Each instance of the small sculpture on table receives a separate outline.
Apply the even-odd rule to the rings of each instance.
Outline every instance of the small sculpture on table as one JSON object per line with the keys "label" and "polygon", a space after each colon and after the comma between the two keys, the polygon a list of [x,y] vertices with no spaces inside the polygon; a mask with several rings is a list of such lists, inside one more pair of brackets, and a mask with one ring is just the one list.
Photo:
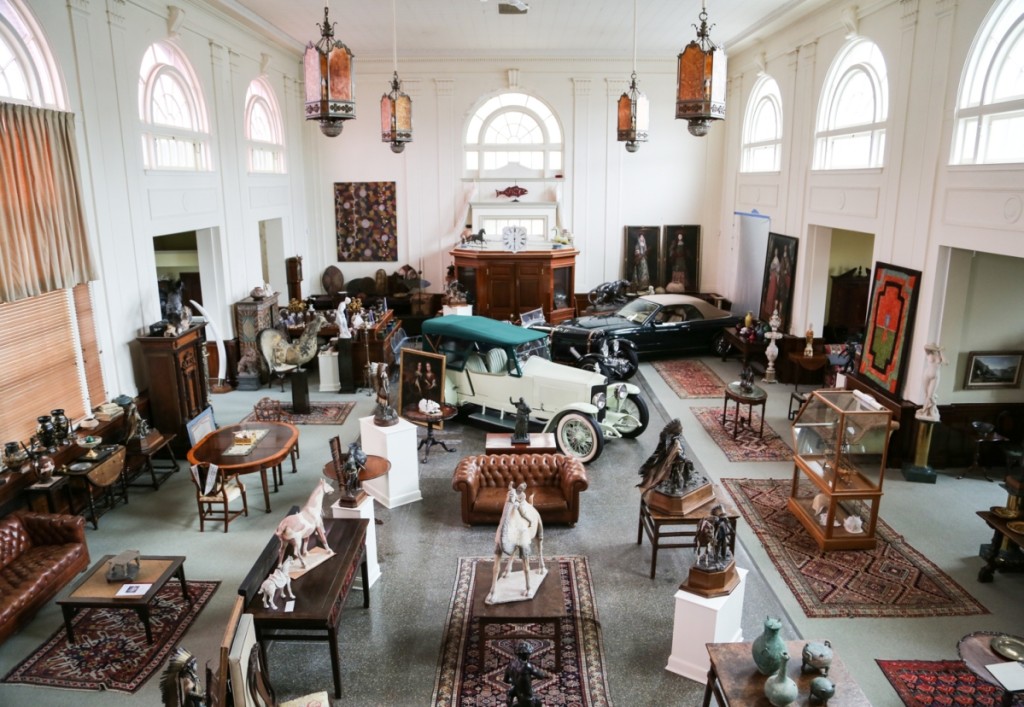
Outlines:
{"label": "small sculpture on table", "polygon": [[511,444],[528,444],[530,440],[529,433],[529,420],[531,409],[522,396],[516,403],[510,396],[510,401],[516,408],[516,412],[515,425],[511,440]]}
{"label": "small sculpture on table", "polygon": [[106,575],[107,583],[126,582],[131,582],[137,577],[140,569],[140,551],[132,549],[124,551],[109,560]]}
{"label": "small sculpture on table", "polygon": [[749,365],[745,365],[741,371],[739,380],[741,392],[747,395],[751,394],[754,389],[754,374],[752,369]]}
{"label": "small sculpture on table", "polygon": [[541,699],[533,693],[532,680],[549,677],[545,672],[535,667],[530,661],[534,646],[525,641],[520,641],[516,647],[516,655],[506,668],[504,675],[504,682],[510,685],[507,697],[507,707],[541,707],[542,703]]}
{"label": "small sculpture on table", "polygon": [[174,650],[160,678],[160,688],[163,707],[206,707],[207,703],[198,674],[197,661],[193,654],[179,645]]}
{"label": "small sculpture on table", "polygon": [[281,590],[282,599],[296,599],[291,587],[291,580],[290,571],[294,558],[288,555],[275,570],[271,572],[261,585],[258,593],[262,598],[264,608],[278,610],[275,601],[277,591]]}
{"label": "small sculpture on table", "polygon": [[286,516],[280,523],[275,533],[280,542],[278,564],[282,563],[286,553],[290,547],[294,556],[298,558],[301,565],[305,568],[309,539],[315,533],[324,548],[329,554],[334,554],[328,544],[323,521],[323,497],[335,491],[325,478],[321,478],[304,506],[296,513]]}
{"label": "small sculpture on table", "polygon": [[696,566],[709,571],[718,572],[725,570],[733,558],[730,550],[733,534],[730,522],[724,515],[723,508],[719,505],[713,508],[710,515],[700,520],[694,539],[694,549],[696,557]]}
{"label": "small sculpture on table", "polygon": [[350,444],[348,454],[343,469],[343,477],[345,485],[344,492],[350,496],[355,496],[360,492],[361,488],[359,477],[360,472],[365,468],[367,457],[363,451],[358,441]]}
{"label": "small sculpture on table", "polygon": [[[532,503],[533,498],[527,499],[525,482],[517,488],[510,481],[506,501],[495,537],[494,558],[491,589],[485,600],[487,604],[529,599],[536,593],[531,591],[531,574],[530,559],[533,554],[533,543],[536,538],[538,548],[539,566],[535,571],[540,577],[539,585],[547,573],[543,552],[543,523],[539,513]],[[499,581],[509,577],[513,562],[517,553],[521,560],[525,582],[525,588],[515,599],[501,598],[499,590]],[[501,561],[503,557],[508,557],[503,573],[501,569]]]}
{"label": "small sculpture on table", "polygon": [[809,324],[805,334],[805,347],[803,351],[803,356],[809,358],[814,357],[813,345],[814,333],[813,328],[813,324]]}
{"label": "small sculpture on table", "polygon": [[657,448],[644,463],[638,473],[644,479],[637,485],[649,507],[668,513],[687,513],[714,499],[714,492],[709,480],[704,474],[696,472],[692,461],[687,458],[682,440],[683,427],[679,419],[673,419],[662,430]]}
{"label": "small sculpture on table", "polygon": [[370,362],[366,363],[367,370],[368,386],[376,392],[376,405],[374,413],[374,424],[378,426],[391,426],[397,424],[398,420],[397,412],[390,402],[390,383],[387,363],[382,362]]}

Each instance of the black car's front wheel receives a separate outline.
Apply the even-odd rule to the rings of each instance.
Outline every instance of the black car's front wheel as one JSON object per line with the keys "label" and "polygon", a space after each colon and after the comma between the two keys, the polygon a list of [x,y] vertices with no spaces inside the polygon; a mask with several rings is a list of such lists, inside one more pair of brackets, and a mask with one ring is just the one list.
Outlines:
{"label": "black car's front wheel", "polygon": [[732,350],[732,346],[726,338],[723,330],[716,335],[712,341],[712,348],[715,354],[716,354],[724,359]]}
{"label": "black car's front wheel", "polygon": [[603,435],[596,421],[589,415],[576,411],[567,411],[559,417],[555,428],[556,444],[560,452],[577,458],[583,463],[589,463],[601,455],[604,442]]}
{"label": "black car's front wheel", "polygon": [[649,410],[644,400],[638,394],[631,394],[619,404],[618,412],[629,415],[639,421],[634,423],[632,420],[616,427],[623,437],[629,439],[636,438],[646,430],[649,422]]}

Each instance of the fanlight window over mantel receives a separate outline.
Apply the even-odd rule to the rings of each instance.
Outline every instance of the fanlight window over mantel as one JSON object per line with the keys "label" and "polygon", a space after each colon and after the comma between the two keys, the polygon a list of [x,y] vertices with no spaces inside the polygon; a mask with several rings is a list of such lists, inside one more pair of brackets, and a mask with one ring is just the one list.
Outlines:
{"label": "fanlight window over mantel", "polygon": [[482,179],[501,176],[502,171],[514,169],[525,178],[549,178],[561,173],[563,168],[563,138],[559,121],[549,106],[540,99],[521,92],[512,91],[499,94],[484,101],[474,112],[467,122],[464,141],[464,177]]}

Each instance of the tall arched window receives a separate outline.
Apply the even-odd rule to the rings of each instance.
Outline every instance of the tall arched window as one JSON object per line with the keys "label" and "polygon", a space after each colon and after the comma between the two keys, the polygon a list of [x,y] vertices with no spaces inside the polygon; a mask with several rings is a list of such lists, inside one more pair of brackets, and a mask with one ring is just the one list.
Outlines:
{"label": "tall arched window", "polygon": [[466,177],[481,177],[512,165],[519,165],[527,173],[537,176],[551,176],[562,171],[562,132],[557,119],[552,110],[541,100],[520,92],[507,92],[488,99],[474,113],[467,123],[464,147]]}
{"label": "tall arched window", "polygon": [[257,78],[250,83],[247,93],[245,107],[245,132],[248,143],[249,172],[260,173],[285,173],[283,129],[280,110],[271,86],[262,78]]}
{"label": "tall arched window", "polygon": [[867,39],[854,39],[842,49],[830,68],[824,84],[817,117],[814,169],[849,169],[881,167],[883,163],[888,105],[887,75],[885,61],[877,45]]}
{"label": "tall arched window", "polygon": [[26,11],[19,0],[0,0],[0,97],[8,102],[21,103],[48,108],[65,109],[67,104],[62,85],[53,56],[46,45],[41,32],[30,13]]}
{"label": "tall arched window", "polygon": [[208,123],[205,106],[197,78],[189,62],[179,50],[168,42],[161,41],[149,46],[143,57],[139,79],[139,112],[143,127],[143,146],[144,164],[147,169],[165,169],[207,171],[211,169]]}
{"label": "tall arched window", "polygon": [[966,64],[958,98],[951,156],[951,164],[974,164],[1024,162],[1024,0],[1005,0],[996,6],[980,30]]}
{"label": "tall arched window", "polygon": [[780,170],[781,160],[781,147],[783,123],[782,119],[781,96],[777,82],[769,76],[762,76],[755,85],[748,103],[743,125],[743,141],[741,165],[741,172],[775,172]]}

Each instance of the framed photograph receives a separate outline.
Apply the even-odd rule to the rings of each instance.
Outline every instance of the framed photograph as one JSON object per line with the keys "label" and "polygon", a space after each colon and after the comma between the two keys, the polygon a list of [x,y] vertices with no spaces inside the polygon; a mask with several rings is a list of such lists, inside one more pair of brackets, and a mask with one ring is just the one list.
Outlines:
{"label": "framed photograph", "polygon": [[623,259],[623,279],[629,281],[631,290],[635,292],[646,292],[649,287],[659,287],[660,262],[659,253],[660,226],[626,226]]}
{"label": "framed photograph", "polygon": [[872,282],[872,289],[866,325],[864,347],[857,372],[870,383],[888,394],[900,397],[903,385],[903,378],[907,363],[921,275],[919,271],[879,262],[875,266]]}
{"label": "framed photograph", "polygon": [[963,389],[990,389],[1015,388],[1019,386],[1021,381],[1022,361],[1024,361],[1024,352],[995,352],[968,352],[967,357],[966,373]]}
{"label": "framed photograph", "polygon": [[667,293],[696,293],[700,291],[700,261],[701,229],[699,225],[665,225],[663,229],[663,240],[661,250],[664,255],[664,263],[661,280]]}
{"label": "framed photograph", "polygon": [[446,359],[444,355],[408,349],[402,349],[401,354],[399,378],[400,380],[398,406],[401,415],[409,407],[416,408],[421,400],[425,398],[440,404],[444,402],[444,384]]}
{"label": "framed photograph", "polygon": [[758,319],[765,322],[769,321],[773,313],[777,308],[781,322],[779,331],[793,333],[790,320],[792,299],[794,287],[798,240],[792,237],[770,232],[768,238]]}

